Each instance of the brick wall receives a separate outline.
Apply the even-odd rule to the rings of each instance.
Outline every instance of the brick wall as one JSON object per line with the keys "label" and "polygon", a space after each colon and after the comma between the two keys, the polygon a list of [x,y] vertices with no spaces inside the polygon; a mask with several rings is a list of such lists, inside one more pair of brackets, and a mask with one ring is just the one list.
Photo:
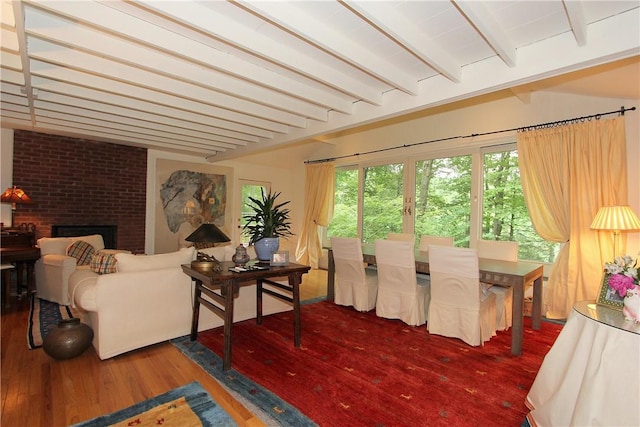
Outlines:
{"label": "brick wall", "polygon": [[38,238],[51,236],[51,225],[114,225],[118,227],[117,248],[128,249],[138,253],[144,252],[145,235],[147,153],[146,149],[20,130],[15,130],[14,137],[13,183],[24,190],[35,203],[28,205],[19,205],[15,215],[15,224],[35,223]]}

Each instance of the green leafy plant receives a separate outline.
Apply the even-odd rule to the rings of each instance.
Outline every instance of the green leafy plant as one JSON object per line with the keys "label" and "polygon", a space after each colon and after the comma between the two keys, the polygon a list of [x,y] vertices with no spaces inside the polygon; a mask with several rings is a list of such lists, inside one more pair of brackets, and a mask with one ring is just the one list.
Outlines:
{"label": "green leafy plant", "polygon": [[274,193],[270,192],[266,195],[263,189],[261,200],[253,197],[249,197],[248,207],[252,209],[253,213],[242,216],[247,222],[243,228],[250,236],[249,245],[251,245],[263,238],[287,236],[292,235],[291,228],[291,224],[289,219],[290,213],[290,209],[282,208],[291,201],[287,201],[280,203],[275,202],[281,192]]}

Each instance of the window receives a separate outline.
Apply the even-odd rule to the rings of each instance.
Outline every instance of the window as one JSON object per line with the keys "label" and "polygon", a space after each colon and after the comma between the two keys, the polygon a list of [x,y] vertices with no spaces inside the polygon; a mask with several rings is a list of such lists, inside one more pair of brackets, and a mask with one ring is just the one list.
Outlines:
{"label": "window", "polygon": [[247,222],[244,217],[253,213],[253,211],[249,208],[247,203],[250,197],[260,200],[262,199],[262,191],[268,193],[270,189],[270,183],[253,181],[239,180],[241,191],[240,201],[241,205],[239,210],[240,214],[240,217],[238,221],[240,232],[240,241],[246,246],[251,237],[244,231],[244,226]]}
{"label": "window", "polygon": [[327,238],[334,236],[341,237],[358,237],[358,191],[359,169],[337,169],[335,175],[334,217],[327,229]]}
{"label": "window", "polygon": [[453,236],[457,247],[469,247],[471,199],[471,155],[417,161],[415,172],[416,177],[415,194],[415,218],[414,235],[419,236],[424,235],[447,236]]}
{"label": "window", "polygon": [[373,166],[336,170],[336,193],[334,217],[327,231],[327,236],[361,237],[364,243],[371,243],[379,238],[385,238],[388,233],[412,233],[417,236],[424,234],[454,237],[455,245],[459,247],[469,247],[476,238],[491,240],[512,240],[519,243],[519,259],[550,263],[556,258],[561,245],[544,241],[535,231],[530,220],[521,187],[517,154],[514,144],[485,149],[469,149],[469,154],[406,161]]}
{"label": "window", "polygon": [[535,232],[528,213],[521,185],[517,154],[516,150],[485,153],[483,159],[482,225],[481,230],[482,239],[489,240],[507,240],[519,242],[519,259],[546,262],[553,262],[560,248],[559,244],[545,241]]}

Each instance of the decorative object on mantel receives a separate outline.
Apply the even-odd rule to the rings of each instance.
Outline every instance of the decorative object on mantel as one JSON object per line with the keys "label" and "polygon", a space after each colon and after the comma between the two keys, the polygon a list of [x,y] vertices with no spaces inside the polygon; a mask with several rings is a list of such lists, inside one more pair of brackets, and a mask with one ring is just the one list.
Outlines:
{"label": "decorative object on mantel", "polygon": [[250,260],[250,256],[248,255],[247,250],[241,243],[236,249],[235,253],[232,257],[232,261],[234,262],[236,267],[244,267],[246,263]]}
{"label": "decorative object on mantel", "polygon": [[591,224],[590,228],[596,230],[611,230],[613,236],[614,252],[613,254],[614,258],[618,256],[618,243],[620,232],[625,231],[640,230],[640,221],[629,205],[620,205],[618,206],[604,206],[599,209]]}
{"label": "decorative object on mantel", "polygon": [[605,273],[598,299],[598,304],[605,305],[615,308],[622,309],[625,319],[640,322],[640,291],[638,265],[638,260],[633,260],[630,256],[626,255],[621,257],[616,257],[613,262],[609,262],[605,263]]}
{"label": "decorative object on mantel", "polygon": [[272,253],[277,252],[279,248],[279,237],[292,235],[290,229],[291,225],[289,220],[290,210],[282,207],[291,202],[287,201],[280,203],[276,203],[277,197],[281,194],[280,192],[274,193],[270,191],[266,195],[263,188],[261,200],[251,197],[249,197],[248,207],[253,210],[253,214],[248,214],[243,217],[247,222],[243,228],[250,236],[249,245],[254,244],[258,259],[263,262],[270,262]]}
{"label": "decorative object on mantel", "polygon": [[80,322],[80,318],[70,318],[59,321],[57,328],[49,332],[43,339],[43,348],[45,353],[57,360],[62,360],[75,357],[83,353],[92,343],[94,333],[90,326]]}
{"label": "decorative object on mantel", "polygon": [[0,197],[0,201],[3,203],[11,203],[12,207],[11,222],[11,226],[15,228],[15,223],[14,218],[18,203],[23,204],[29,204],[33,202],[29,196],[21,189],[15,186],[8,188],[4,192]]}
{"label": "decorative object on mantel", "polygon": [[[213,223],[203,223],[185,239],[190,242],[197,243],[216,243],[229,242],[230,240],[228,236],[223,232]],[[196,260],[192,261],[191,266],[192,268],[205,271],[221,271],[221,263],[213,256],[198,251]]]}

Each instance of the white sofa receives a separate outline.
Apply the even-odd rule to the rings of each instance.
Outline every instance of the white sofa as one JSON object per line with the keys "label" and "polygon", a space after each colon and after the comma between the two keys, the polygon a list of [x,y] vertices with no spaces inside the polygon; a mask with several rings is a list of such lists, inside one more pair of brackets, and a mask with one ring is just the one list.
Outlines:
{"label": "white sofa", "polygon": [[[93,345],[99,357],[105,359],[139,348],[189,334],[191,330],[193,284],[190,277],[181,270],[181,264],[187,264],[196,257],[194,248],[187,248],[174,253],[143,256],[144,255],[117,254],[116,273],[98,275],[89,270],[78,270],[70,277],[70,298],[79,309],[88,313],[84,320],[94,329]],[[234,322],[256,317],[256,289],[254,284],[241,287],[234,306]],[[263,298],[263,313],[267,315],[292,309],[292,305],[265,294]],[[206,308],[200,307],[199,331],[224,325],[222,319]],[[235,251],[232,245],[201,250],[224,262],[230,260]]]}
{"label": "white sofa", "polygon": [[37,244],[41,252],[41,257],[35,263],[35,273],[37,293],[38,298],[40,298],[66,305],[70,304],[68,288],[68,283],[70,275],[78,269],[89,269],[88,265],[78,267],[76,258],[67,255],[67,251],[70,245],[79,240],[85,241],[91,245],[96,252],[109,252],[112,250],[106,250],[102,236],[98,234],[93,235],[74,237],[66,237],[42,238],[38,239]]}

